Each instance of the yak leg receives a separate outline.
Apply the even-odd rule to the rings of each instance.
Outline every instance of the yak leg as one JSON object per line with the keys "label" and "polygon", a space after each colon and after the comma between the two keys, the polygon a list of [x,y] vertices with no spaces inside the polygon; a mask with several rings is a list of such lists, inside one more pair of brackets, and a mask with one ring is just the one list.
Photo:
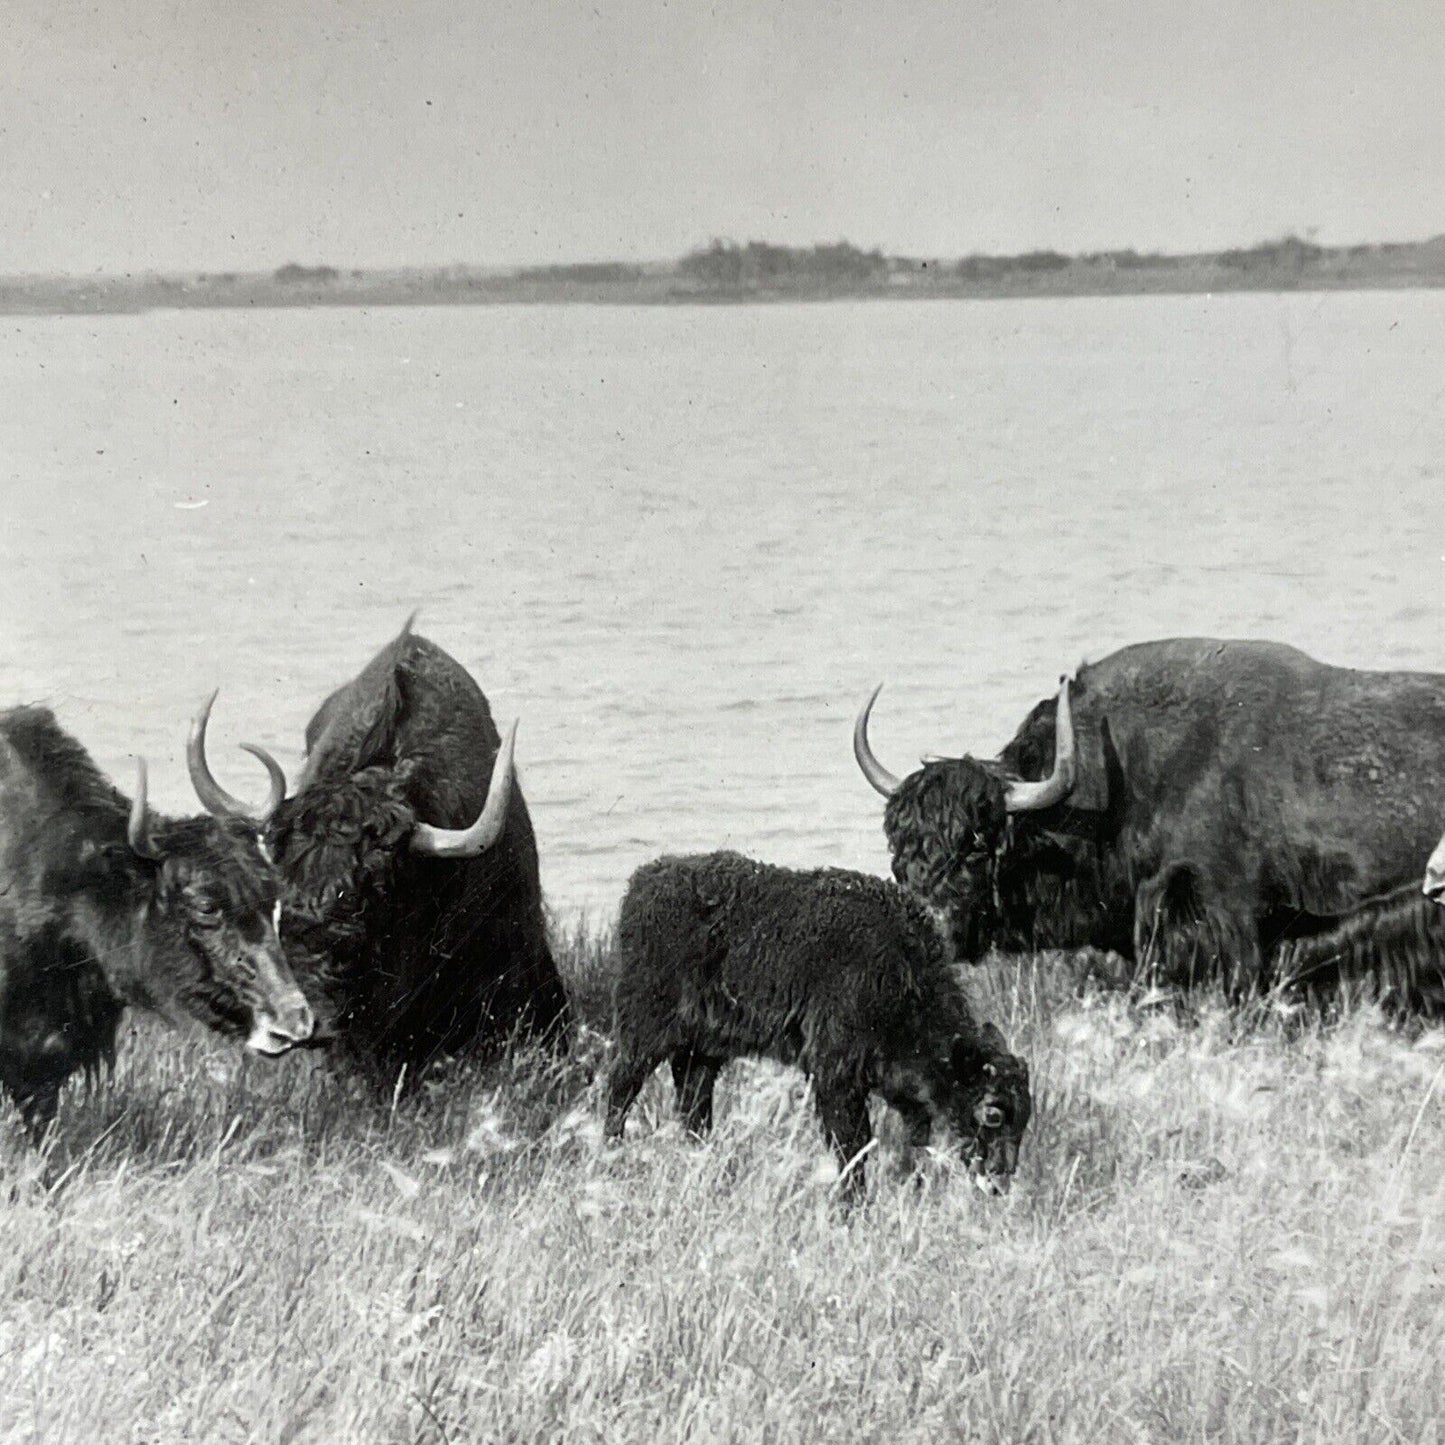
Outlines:
{"label": "yak leg", "polygon": [[[10,1067],[0,1069],[0,1087],[13,1100],[32,1142],[39,1146],[56,1117],[60,1092],[66,1076],[66,1071],[47,1068],[33,1057],[16,1057],[17,1049],[7,1061]],[[0,1022],[5,1019],[4,996],[0,992]],[[4,985],[3,960],[0,960],[0,985]]]}
{"label": "yak leg", "polygon": [[1242,996],[1263,983],[1258,927],[1248,900],[1192,863],[1175,863],[1138,886],[1135,905],[1134,953],[1141,977],[1167,986],[1186,988],[1217,979],[1233,997]]}
{"label": "yak leg", "polygon": [[515,971],[515,998],[509,1002],[508,1013],[522,1035],[541,1044],[544,1049],[559,1060],[569,1054],[573,1040],[573,1024],[571,1008],[551,954],[544,941],[537,940],[529,949],[525,940],[518,940],[514,954],[520,961]]}
{"label": "yak leg", "polygon": [[931,1112],[925,1104],[912,1098],[896,1098],[888,1100],[903,1119],[907,1130],[907,1141],[911,1149],[927,1148],[931,1140],[933,1119]]}
{"label": "yak leg", "polygon": [[57,1113],[60,1085],[58,1081],[47,1080],[36,1084],[29,1084],[19,1087],[11,1086],[10,1091],[32,1143],[39,1148],[54,1122]]}
{"label": "yak leg", "polygon": [[617,1059],[610,1074],[604,1138],[608,1142],[619,1142],[623,1135],[626,1117],[641,1090],[661,1059],[656,1057],[645,1057],[622,1053]]}
{"label": "yak leg", "polygon": [[703,1138],[711,1131],[713,1120],[713,1096],[715,1082],[721,1062],[685,1049],[672,1054],[671,1065],[678,1111],[688,1131],[698,1138]]}
{"label": "yak leg", "polygon": [[862,1155],[872,1138],[865,1092],[849,1088],[830,1088],[817,1085],[815,1080],[816,1105],[824,1133],[838,1158],[842,1171],[840,1189],[846,1201],[851,1204],[863,1196],[865,1182],[864,1161]]}
{"label": "yak leg", "polygon": [[933,1118],[931,1111],[922,1101],[910,1095],[885,1095],[886,1100],[899,1114],[905,1125],[907,1144],[911,1157],[909,1161],[914,1177],[914,1182],[921,1185],[923,1181],[916,1152],[927,1148],[931,1141]]}
{"label": "yak leg", "polygon": [[551,968],[551,974],[543,978],[535,990],[526,1015],[526,1024],[529,1031],[540,1040],[544,1048],[558,1060],[569,1055],[574,1041],[574,1024],[570,1002],[557,976],[549,955],[545,961]]}

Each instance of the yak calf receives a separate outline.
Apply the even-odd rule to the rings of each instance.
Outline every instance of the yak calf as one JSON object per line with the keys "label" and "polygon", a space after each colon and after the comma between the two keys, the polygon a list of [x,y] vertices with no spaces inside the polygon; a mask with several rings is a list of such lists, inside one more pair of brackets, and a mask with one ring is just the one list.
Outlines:
{"label": "yak calf", "polygon": [[678,1106],[690,1131],[701,1136],[711,1128],[715,1077],[723,1064],[739,1056],[762,1056],[802,1068],[812,1081],[821,1124],[843,1167],[843,1191],[855,1199],[863,1189],[862,1152],[871,1140],[867,1095],[877,1092],[905,1118],[911,1145],[925,1146],[938,1116],[953,1128],[976,1183],[990,1194],[1007,1189],[1031,1110],[1027,1065],[1009,1052],[995,1027],[977,1024],[947,960],[944,945],[921,904],[878,877],[840,870],[795,871],[724,853],[653,861],[634,872],[622,902],[619,923],[620,964],[614,1002],[618,1055],[609,1083],[606,1137],[620,1140],[628,1111],[657,1064],[670,1059]]}

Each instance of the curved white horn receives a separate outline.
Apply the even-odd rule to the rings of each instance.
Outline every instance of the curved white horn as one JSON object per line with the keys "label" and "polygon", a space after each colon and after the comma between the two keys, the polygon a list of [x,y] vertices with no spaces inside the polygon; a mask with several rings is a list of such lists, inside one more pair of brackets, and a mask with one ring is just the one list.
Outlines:
{"label": "curved white horn", "polygon": [[1011,813],[1044,809],[1063,801],[1073,789],[1076,779],[1076,745],[1069,694],[1069,678],[1065,675],[1061,680],[1056,709],[1055,754],[1053,770],[1048,778],[1037,781],[1014,781],[1007,785],[1005,797],[1006,810]]}
{"label": "curved white horn", "polygon": [[285,799],[287,790],[287,780],[283,769],[277,760],[266,750],[258,745],[247,743],[240,743],[240,748],[256,757],[266,769],[270,780],[270,788],[267,799],[258,816],[258,821],[267,821]]}
{"label": "curved white horn", "polygon": [[130,846],[137,855],[152,861],[158,861],[160,856],[150,839],[148,828],[148,781],[147,768],[144,759],[138,756],[136,760],[136,785],[127,824],[127,838]]}
{"label": "curved white horn", "polygon": [[220,689],[216,689],[202,706],[191,723],[187,743],[187,763],[192,783],[199,799],[208,812],[219,817],[236,817],[253,822],[265,822],[284,799],[287,785],[284,771],[268,752],[254,744],[240,744],[242,748],[258,758],[266,769],[270,779],[270,789],[267,802],[258,814],[218,784],[209,767],[205,750],[206,731],[211,711]]}
{"label": "curved white horn", "polygon": [[856,760],[866,779],[875,790],[885,797],[891,797],[900,785],[900,780],[880,763],[873,754],[867,736],[867,729],[872,707],[884,684],[880,683],[873,691],[857,715],[853,733],[853,748]]}
{"label": "curved white horn", "polygon": [[496,757],[486,800],[479,816],[469,828],[449,829],[418,822],[411,835],[410,846],[414,853],[445,858],[461,858],[479,855],[497,842],[505,825],[514,775],[513,754],[518,723],[514,720]]}

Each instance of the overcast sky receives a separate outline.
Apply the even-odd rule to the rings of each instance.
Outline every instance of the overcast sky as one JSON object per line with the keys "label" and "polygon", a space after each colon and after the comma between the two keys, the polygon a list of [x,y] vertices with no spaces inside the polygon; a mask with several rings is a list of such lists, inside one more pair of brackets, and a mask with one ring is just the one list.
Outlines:
{"label": "overcast sky", "polygon": [[485,0],[6,0],[0,72],[0,272],[256,268],[293,260],[358,266],[459,261],[489,263],[673,256],[716,235],[802,244],[839,238],[908,254],[1095,248],[1202,249],[1315,230],[1322,241],[1418,238],[1445,232],[1445,4],[1440,0],[1006,0],[598,0],[597,4]]}

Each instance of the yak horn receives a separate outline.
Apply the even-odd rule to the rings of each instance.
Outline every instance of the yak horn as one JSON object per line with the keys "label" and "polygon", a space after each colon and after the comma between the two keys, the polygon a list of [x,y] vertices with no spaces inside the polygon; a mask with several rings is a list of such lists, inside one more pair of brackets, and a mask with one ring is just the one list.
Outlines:
{"label": "yak horn", "polygon": [[1006,786],[1005,803],[1008,813],[1041,810],[1063,801],[1070,793],[1076,778],[1075,738],[1069,696],[1069,680],[1066,675],[1061,680],[1056,709],[1055,758],[1052,773],[1048,778],[1037,781],[1013,781]]}
{"label": "yak horn", "polygon": [[148,790],[147,767],[143,758],[136,757],[136,785],[127,824],[127,839],[132,850],[140,857],[157,862],[160,856],[149,837],[147,796]]}
{"label": "yak horn", "polygon": [[411,835],[410,846],[414,853],[444,858],[463,858],[477,856],[496,844],[505,826],[513,782],[513,757],[518,723],[514,720],[496,757],[486,799],[480,814],[470,828],[451,829],[418,822]]}
{"label": "yak horn", "polygon": [[256,823],[264,823],[285,798],[287,785],[284,772],[278,762],[265,750],[253,744],[241,744],[242,748],[258,758],[266,769],[270,780],[270,786],[267,802],[259,813],[255,812],[219,785],[209,768],[205,751],[205,739],[210,713],[218,693],[219,688],[208,697],[191,724],[187,742],[187,762],[192,783],[199,799],[207,811],[216,817],[233,817]]}
{"label": "yak horn", "polygon": [[856,760],[865,778],[877,792],[886,797],[891,797],[900,785],[900,780],[880,764],[872,752],[867,735],[867,728],[872,707],[882,688],[881,682],[874,690],[861,709],[856,719],[853,734],[853,748]]}
{"label": "yak horn", "polygon": [[258,745],[247,743],[240,743],[240,748],[258,759],[268,772],[270,786],[267,799],[257,820],[267,821],[285,799],[287,790],[287,781],[284,771],[278,761],[266,750]]}

